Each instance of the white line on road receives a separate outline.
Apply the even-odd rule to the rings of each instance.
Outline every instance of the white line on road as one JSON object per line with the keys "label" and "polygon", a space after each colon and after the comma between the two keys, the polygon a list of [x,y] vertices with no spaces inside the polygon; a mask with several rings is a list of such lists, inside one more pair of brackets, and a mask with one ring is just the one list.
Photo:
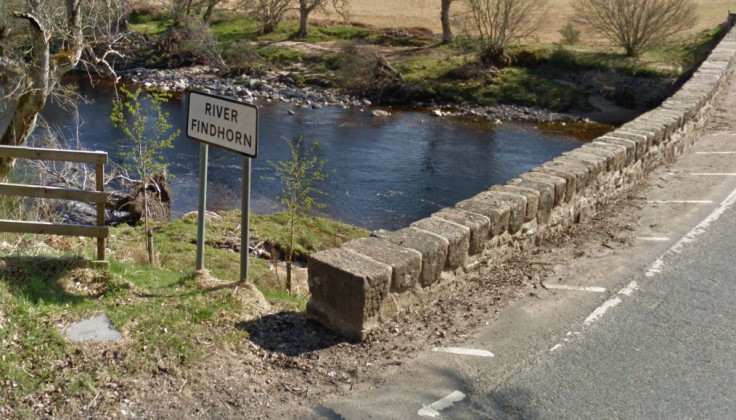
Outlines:
{"label": "white line on road", "polygon": [[494,357],[494,355],[491,351],[476,349],[460,348],[452,347],[436,347],[431,350],[435,352],[440,352],[453,354],[474,356],[481,357]]}
{"label": "white line on road", "polygon": [[574,286],[558,284],[550,284],[544,283],[544,287],[548,289],[555,289],[564,290],[581,291],[603,293],[607,290],[602,287],[592,287]]}
{"label": "white line on road", "polygon": [[434,417],[432,418],[440,416],[440,411],[451,406],[456,402],[462,401],[466,396],[465,394],[459,391],[455,391],[443,398],[434,402],[427,406],[423,406],[417,413],[419,416]]}
{"label": "white line on road", "polygon": [[691,173],[691,175],[696,176],[736,176],[736,173]]}
{"label": "white line on road", "polygon": [[709,226],[720,218],[726,210],[736,202],[736,189],[733,190],[709,216],[697,225],[655,261],[646,273],[646,277],[650,278],[661,272],[664,266],[664,258],[670,253],[679,253],[685,245],[695,240],[700,234],[704,233]]}
{"label": "white line on road", "polygon": [[587,326],[600,319],[605,313],[605,312],[621,303],[623,301],[617,296],[606,301],[600,306],[584,320],[584,326]]}
{"label": "white line on road", "polygon": [[701,155],[727,155],[736,154],[736,151],[717,151],[715,152],[696,152],[696,154]]}
{"label": "white line on road", "polygon": [[650,204],[713,204],[713,200],[647,200],[646,202]]}
{"label": "white line on road", "polygon": [[636,237],[637,240],[646,241],[661,242],[665,242],[670,240],[670,238],[666,237]]}

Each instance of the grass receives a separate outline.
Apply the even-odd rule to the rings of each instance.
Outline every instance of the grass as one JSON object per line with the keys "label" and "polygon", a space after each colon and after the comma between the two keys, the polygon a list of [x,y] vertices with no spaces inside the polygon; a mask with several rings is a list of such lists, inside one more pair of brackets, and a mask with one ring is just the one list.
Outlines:
{"label": "grass", "polygon": [[[0,259],[0,410],[2,416],[4,407],[14,407],[13,415],[20,418],[38,415],[38,404],[65,409],[67,414],[81,412],[80,401],[92,401],[99,390],[135,388],[137,378],[162,374],[185,375],[186,369],[202,361],[213,346],[235,346],[248,336],[238,325],[254,314],[252,295],[237,283],[240,255],[227,247],[239,243],[240,213],[231,212],[207,225],[206,265],[217,280],[198,277],[193,274],[196,243],[196,222],[184,220],[158,224],[155,230],[155,242],[160,264],[152,266],[139,263],[146,258],[143,229],[126,226],[112,229],[109,241],[109,266],[107,271],[72,269],[74,259],[94,256],[94,240],[48,236],[5,236],[6,247],[14,246],[10,256]],[[300,256],[333,246],[351,238],[368,235],[366,231],[322,218],[301,221],[298,240]],[[104,312],[123,334],[124,340],[111,345],[93,346],[71,343],[63,337],[63,329],[71,323]],[[283,245],[284,231],[283,214],[252,217],[253,238]],[[262,293],[274,306],[289,310],[304,310],[307,297],[292,295],[260,281]],[[270,275],[269,262],[251,257],[250,279],[257,280]]]}

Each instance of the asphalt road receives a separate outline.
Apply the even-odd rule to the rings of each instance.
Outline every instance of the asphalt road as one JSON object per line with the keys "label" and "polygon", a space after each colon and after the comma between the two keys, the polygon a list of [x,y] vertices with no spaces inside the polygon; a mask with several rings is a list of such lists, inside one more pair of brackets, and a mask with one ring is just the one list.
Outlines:
{"label": "asphalt road", "polygon": [[414,418],[491,419],[736,419],[736,261],[736,123],[732,109],[736,109],[736,87],[732,86],[726,100],[721,103],[707,132],[677,163],[648,175],[631,231],[632,246],[613,249],[601,248],[588,250],[585,256],[559,267],[544,281],[549,287],[515,303],[475,336],[457,345],[462,351],[473,350],[473,355],[429,349],[371,391],[335,398],[314,409],[307,417],[325,419],[410,419]]}

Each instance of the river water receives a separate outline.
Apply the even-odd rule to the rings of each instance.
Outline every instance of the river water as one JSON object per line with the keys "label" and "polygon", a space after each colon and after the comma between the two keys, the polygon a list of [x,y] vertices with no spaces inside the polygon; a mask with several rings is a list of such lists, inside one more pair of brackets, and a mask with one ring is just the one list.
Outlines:
{"label": "river water", "polygon": [[[252,161],[252,212],[265,213],[277,211],[275,197],[280,187],[269,163],[289,158],[288,146],[283,138],[302,135],[307,142],[318,141],[332,175],[322,187],[326,192],[324,213],[333,218],[370,229],[403,227],[442,208],[472,196],[494,184],[502,183],[564,152],[580,146],[581,141],[571,136],[541,129],[527,123],[481,123],[455,118],[437,118],[420,111],[393,111],[390,117],[372,117],[370,110],[333,108],[310,109],[296,108],[291,104],[260,104],[260,133],[258,157]],[[71,81],[90,102],[79,104],[76,112],[49,102],[43,113],[44,118],[71,139],[78,132],[79,140],[87,150],[107,150],[115,161],[116,141],[121,135],[110,125],[109,116],[112,107],[110,86],[103,83],[92,86],[84,80]],[[174,141],[174,148],[163,152],[172,175],[173,215],[177,217],[197,208],[199,144],[182,134]],[[241,173],[242,157],[233,153],[210,147],[208,210],[240,209]],[[186,97],[172,99],[166,106],[172,122],[184,134],[187,108]],[[78,114],[82,122],[78,131],[74,116]],[[289,115],[289,109],[296,109],[296,115]]]}

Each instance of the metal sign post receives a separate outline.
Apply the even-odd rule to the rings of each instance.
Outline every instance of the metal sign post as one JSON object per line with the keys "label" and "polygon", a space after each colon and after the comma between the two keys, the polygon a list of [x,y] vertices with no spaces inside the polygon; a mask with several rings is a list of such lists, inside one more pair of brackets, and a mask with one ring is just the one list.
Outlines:
{"label": "metal sign post", "polygon": [[208,144],[211,144],[243,155],[241,229],[241,264],[240,281],[246,281],[248,270],[248,251],[250,200],[251,158],[257,157],[258,125],[258,110],[256,106],[229,99],[190,90],[187,120],[187,136],[202,143],[200,147],[199,177],[200,175],[197,241],[196,270],[204,269],[204,252],[207,176]]}

